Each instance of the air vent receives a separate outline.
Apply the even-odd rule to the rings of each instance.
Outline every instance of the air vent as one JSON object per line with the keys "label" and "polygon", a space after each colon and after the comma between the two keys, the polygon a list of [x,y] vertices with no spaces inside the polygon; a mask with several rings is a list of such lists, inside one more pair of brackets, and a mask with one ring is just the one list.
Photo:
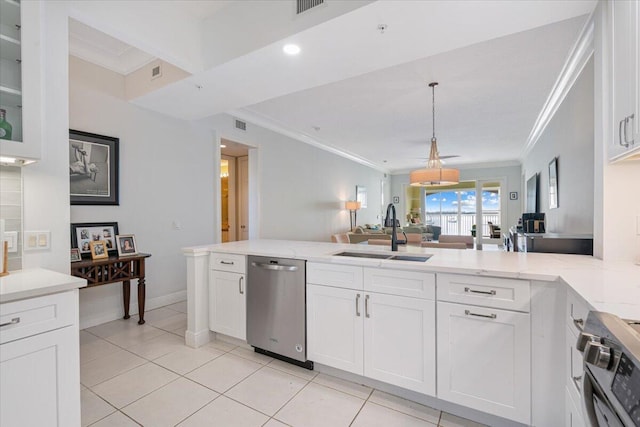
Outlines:
{"label": "air vent", "polygon": [[240,120],[236,119],[235,122],[235,128],[244,131],[246,131],[246,122],[244,122]]}
{"label": "air vent", "polygon": [[162,74],[161,65],[156,65],[158,66],[154,66],[151,70],[151,80],[161,77]]}
{"label": "air vent", "polygon": [[324,0],[297,0],[297,9],[296,14],[300,14],[312,8],[320,5],[324,3]]}

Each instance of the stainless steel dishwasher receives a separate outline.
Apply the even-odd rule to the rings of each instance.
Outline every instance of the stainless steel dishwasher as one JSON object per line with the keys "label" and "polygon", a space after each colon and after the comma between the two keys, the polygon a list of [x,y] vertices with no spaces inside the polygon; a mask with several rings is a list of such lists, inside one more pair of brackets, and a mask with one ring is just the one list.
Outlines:
{"label": "stainless steel dishwasher", "polygon": [[256,256],[248,256],[247,293],[247,342],[259,352],[271,355],[313,370],[313,363],[306,360],[306,261],[290,259]]}

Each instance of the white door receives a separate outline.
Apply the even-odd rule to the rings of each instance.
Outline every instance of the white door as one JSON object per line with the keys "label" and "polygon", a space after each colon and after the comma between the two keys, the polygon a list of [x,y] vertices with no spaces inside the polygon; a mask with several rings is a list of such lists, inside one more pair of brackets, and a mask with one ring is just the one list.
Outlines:
{"label": "white door", "polygon": [[421,393],[435,396],[436,388],[436,370],[435,301],[373,293],[367,293],[365,297],[364,346],[364,376],[382,381]]}
{"label": "white door", "polygon": [[236,187],[236,158],[231,156],[221,155],[221,204],[220,202],[221,209],[222,235],[222,242],[236,241],[236,238],[238,217],[236,213],[236,196],[237,192]]}
{"label": "white door", "polygon": [[80,426],[79,342],[77,328],[70,326],[64,328],[7,343],[0,346],[0,426]]}
{"label": "white door", "polygon": [[249,236],[249,196],[248,197],[249,189],[249,177],[248,156],[238,157],[238,171],[237,175],[238,189],[238,221],[239,223],[238,240],[248,240]]}
{"label": "white door", "polygon": [[246,320],[245,275],[243,274],[211,270],[210,274],[209,295],[209,326],[212,331],[217,332],[243,340],[246,340]]}
{"label": "white door", "polygon": [[363,293],[358,291],[313,285],[307,285],[307,337],[308,359],[312,361],[361,375],[363,374]]}
{"label": "white door", "polygon": [[531,421],[530,319],[528,314],[466,305],[437,302],[437,350],[438,398],[520,422],[528,425]]}
{"label": "white door", "polygon": [[[506,218],[506,200],[504,192],[505,186],[504,179],[494,179],[490,180],[480,180],[476,181],[475,195],[476,199],[475,238],[476,249],[482,249],[482,244],[502,244],[502,233],[510,228],[505,224]],[[497,228],[492,229],[489,222]],[[500,227],[500,231],[496,230]]]}

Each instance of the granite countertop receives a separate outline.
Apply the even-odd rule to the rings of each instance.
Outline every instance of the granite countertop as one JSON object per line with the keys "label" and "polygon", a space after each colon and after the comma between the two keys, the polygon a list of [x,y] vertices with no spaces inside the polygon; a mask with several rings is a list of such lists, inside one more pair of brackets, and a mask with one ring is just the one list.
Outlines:
{"label": "granite countertop", "polygon": [[246,255],[258,255],[302,259],[315,262],[333,263],[418,271],[442,272],[525,279],[549,282],[564,282],[596,310],[610,312],[622,318],[640,319],[640,267],[631,261],[602,261],[590,256],[578,255],[442,249],[401,246],[398,253],[421,253],[433,255],[427,262],[418,262],[331,256],[342,251],[384,253],[393,254],[387,247],[317,242],[291,241],[260,239],[184,248],[183,252],[187,255],[207,254],[211,252],[223,252]]}
{"label": "granite countertop", "polygon": [[86,287],[87,283],[84,279],[53,271],[40,268],[34,269],[26,269],[12,272],[8,275],[0,278],[0,303],[4,303],[17,300],[41,296],[79,288]]}

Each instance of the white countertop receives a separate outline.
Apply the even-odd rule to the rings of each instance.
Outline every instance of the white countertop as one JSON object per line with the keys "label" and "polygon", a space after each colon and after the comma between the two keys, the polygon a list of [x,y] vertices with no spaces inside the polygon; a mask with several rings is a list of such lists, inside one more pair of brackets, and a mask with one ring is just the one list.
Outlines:
{"label": "white countertop", "polygon": [[0,303],[46,295],[84,287],[88,284],[85,279],[80,278],[45,269],[38,268],[36,269],[26,269],[12,272],[8,275],[0,278]]}
{"label": "white countertop", "polygon": [[589,256],[578,255],[442,249],[410,246],[400,246],[398,253],[424,253],[433,255],[427,262],[417,262],[331,256],[342,251],[376,252],[393,254],[388,248],[381,246],[274,240],[251,240],[186,248],[182,251],[188,255],[206,254],[212,251],[248,255],[258,255],[302,259],[318,262],[357,265],[419,271],[443,272],[536,280],[551,282],[559,280],[567,284],[596,310],[609,312],[626,319],[640,319],[640,267],[632,262],[605,262]]}

